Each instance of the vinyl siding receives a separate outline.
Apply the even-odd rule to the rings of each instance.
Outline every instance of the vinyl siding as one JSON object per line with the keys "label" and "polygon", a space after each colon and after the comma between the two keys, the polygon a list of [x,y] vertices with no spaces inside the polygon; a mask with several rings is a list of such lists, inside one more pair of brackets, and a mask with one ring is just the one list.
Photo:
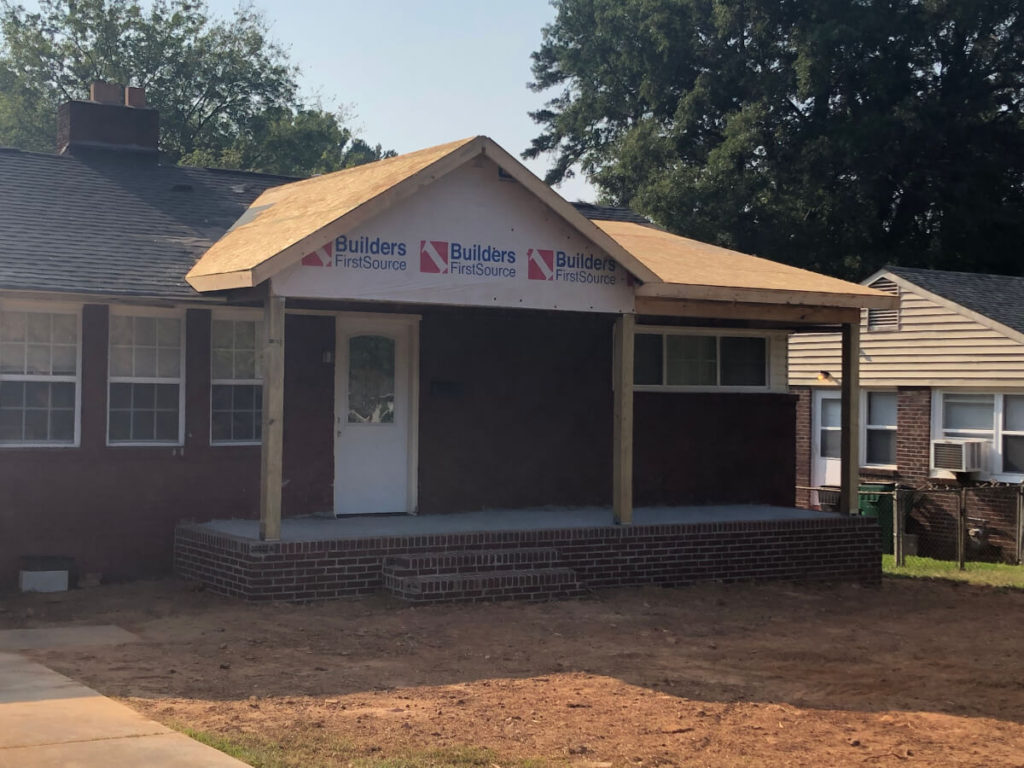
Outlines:
{"label": "vinyl siding", "polygon": [[[953,311],[907,288],[901,289],[900,330],[866,331],[866,310],[861,323],[860,382],[862,386],[963,386],[998,387],[1008,384],[1018,387],[1024,384],[1024,345],[968,317]],[[841,337],[839,333],[822,334],[794,334],[789,339],[789,382],[792,387],[818,384],[817,373],[824,370],[841,379]]]}

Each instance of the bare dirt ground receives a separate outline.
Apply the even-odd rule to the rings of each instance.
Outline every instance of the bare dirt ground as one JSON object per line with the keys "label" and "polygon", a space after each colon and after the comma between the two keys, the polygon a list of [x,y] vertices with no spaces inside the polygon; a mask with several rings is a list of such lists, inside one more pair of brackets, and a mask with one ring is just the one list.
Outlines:
{"label": "bare dirt ground", "polygon": [[55,622],[114,623],[141,635],[142,644],[35,652],[35,658],[166,723],[294,749],[294,765],[346,765],[353,757],[383,760],[418,750],[471,745],[489,748],[494,764],[640,766],[1023,766],[1024,755],[1024,592],[889,578],[879,590],[851,586],[743,585],[615,591],[581,601],[414,607],[379,598],[301,606],[248,604],[188,590],[176,581],[103,587],[55,596],[0,596],[0,626],[45,626]]}

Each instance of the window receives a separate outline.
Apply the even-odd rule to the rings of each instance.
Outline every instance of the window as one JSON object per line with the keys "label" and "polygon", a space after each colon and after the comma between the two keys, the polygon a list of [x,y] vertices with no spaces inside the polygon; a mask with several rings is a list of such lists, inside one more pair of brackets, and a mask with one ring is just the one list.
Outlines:
{"label": "window", "polygon": [[864,425],[864,465],[896,467],[897,392],[865,392]]}
{"label": "window", "polygon": [[79,394],[79,310],[50,311],[20,310],[15,304],[0,310],[0,445],[76,445],[78,440],[77,414]]}
{"label": "window", "polygon": [[820,402],[819,453],[821,458],[841,459],[841,423],[842,409],[840,397],[823,397]]}
{"label": "window", "polygon": [[641,387],[698,388],[747,388],[766,389],[768,385],[768,339],[762,336],[717,335],[688,332],[666,332],[652,333],[638,331],[635,336],[634,357],[634,384]]}
{"label": "window", "polygon": [[215,444],[240,443],[259,443],[261,439],[262,417],[262,384],[260,358],[262,324],[254,319],[236,319],[215,316],[211,323],[211,442]]}
{"label": "window", "polygon": [[992,475],[998,476],[1007,475],[1006,480],[1018,481],[1024,473],[1024,394],[948,392],[937,392],[933,400],[933,437],[986,440],[989,445],[989,470]]}
{"label": "window", "polygon": [[110,316],[109,349],[108,439],[111,444],[124,443],[182,444],[182,420],[183,320],[180,313],[150,314],[127,314],[113,311]]}

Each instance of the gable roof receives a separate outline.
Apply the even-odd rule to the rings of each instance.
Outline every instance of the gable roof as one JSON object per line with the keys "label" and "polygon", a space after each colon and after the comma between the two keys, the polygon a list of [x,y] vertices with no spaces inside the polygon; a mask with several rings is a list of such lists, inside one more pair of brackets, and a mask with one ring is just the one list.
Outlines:
{"label": "gable roof", "polygon": [[201,258],[185,277],[199,292],[256,286],[323,244],[326,230],[357,227],[476,157],[487,156],[505,172],[541,200],[571,226],[600,247],[641,280],[656,279],[646,266],[615,242],[487,136],[476,136],[285,185],[261,195],[253,204],[245,217]]}
{"label": "gable roof", "polygon": [[244,218],[202,257],[186,277],[197,290],[206,291],[254,286],[301,259],[339,231],[357,227],[479,155],[485,155],[586,238],[605,251],[644,284],[637,293],[643,295],[715,300],[817,305],[835,307],[893,307],[894,298],[870,288],[669,234],[630,210],[585,204],[570,205],[488,137],[478,136],[268,190],[256,200]]}
{"label": "gable roof", "polygon": [[847,307],[873,307],[886,308],[894,305],[894,298],[867,287],[799,268],[672,234],[653,226],[626,220],[602,220],[595,223],[658,275],[658,282],[648,283],[637,289],[637,296],[661,296],[702,300],[760,302]]}
{"label": "gable roof", "polygon": [[875,281],[881,274],[890,273],[938,297],[943,298],[995,323],[1015,331],[1019,334],[1024,334],[1024,277],[934,270],[896,266],[888,266],[866,280],[865,284]]}
{"label": "gable roof", "polygon": [[107,160],[52,155],[0,148],[0,289],[167,298],[197,298],[197,294],[183,279],[195,260],[215,242],[265,189],[293,179],[270,175]]}

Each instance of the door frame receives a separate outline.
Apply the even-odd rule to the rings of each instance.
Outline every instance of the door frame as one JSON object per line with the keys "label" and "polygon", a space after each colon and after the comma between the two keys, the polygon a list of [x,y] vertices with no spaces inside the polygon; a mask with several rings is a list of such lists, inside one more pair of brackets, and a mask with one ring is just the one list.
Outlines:
{"label": "door frame", "polygon": [[334,401],[332,425],[333,438],[332,445],[334,486],[332,496],[334,516],[338,518],[337,506],[338,430],[343,418],[347,418],[347,402],[342,403],[343,393],[347,384],[347,353],[343,347],[343,327],[346,321],[365,321],[404,330],[408,335],[408,378],[409,416],[407,428],[407,474],[406,513],[415,515],[418,511],[418,446],[419,424],[419,333],[420,315],[365,312],[337,312],[335,316],[334,383]]}

